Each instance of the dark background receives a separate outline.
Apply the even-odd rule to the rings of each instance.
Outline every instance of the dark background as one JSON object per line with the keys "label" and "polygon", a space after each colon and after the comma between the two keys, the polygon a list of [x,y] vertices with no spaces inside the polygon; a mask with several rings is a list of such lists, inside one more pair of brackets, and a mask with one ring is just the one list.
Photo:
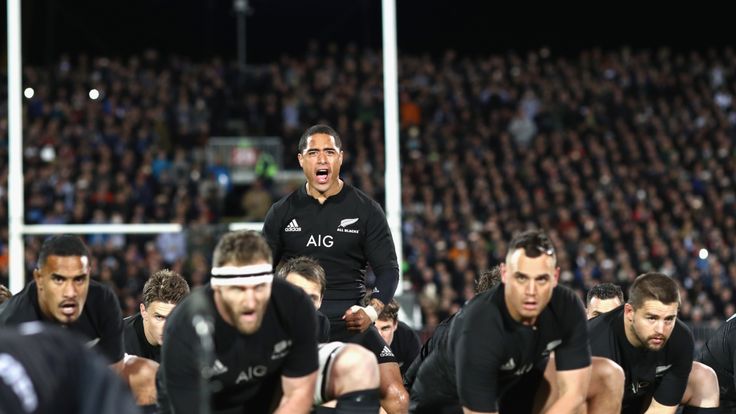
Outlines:
{"label": "dark background", "polygon": [[[556,55],[575,54],[581,49],[597,46],[609,48],[627,45],[634,47],[653,47],[665,45],[684,50],[732,43],[734,36],[729,31],[728,13],[724,10],[672,8],[645,11],[635,4],[601,3],[594,8],[544,9],[530,2],[516,6],[490,1],[439,1],[397,0],[398,41],[400,51],[406,53],[436,53],[452,48],[466,54],[501,52],[549,46]],[[231,0],[23,0],[23,44],[24,64],[48,64],[56,61],[61,54],[75,55],[81,53],[97,56],[128,56],[149,48],[190,57],[195,60],[218,56],[236,59],[236,14]],[[283,54],[302,54],[310,38],[321,42],[354,43],[361,47],[381,48],[381,0],[249,0],[250,12],[247,18],[247,56],[249,64],[272,61]],[[6,8],[2,7],[2,49],[5,49]]]}

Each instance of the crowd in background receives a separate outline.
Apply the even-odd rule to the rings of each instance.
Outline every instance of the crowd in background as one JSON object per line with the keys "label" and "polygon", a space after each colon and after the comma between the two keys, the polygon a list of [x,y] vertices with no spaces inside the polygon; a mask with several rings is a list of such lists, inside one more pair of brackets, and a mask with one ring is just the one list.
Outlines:
{"label": "crowd in background", "polygon": [[[547,230],[557,245],[562,281],[582,294],[601,280],[627,286],[639,273],[658,270],[678,279],[682,287],[681,319],[709,329],[736,312],[733,296],[736,283],[736,111],[734,107],[736,55],[732,49],[685,52],[623,49],[582,51],[575,57],[561,58],[548,50],[469,57],[449,51],[440,56],[399,56],[404,273],[405,287],[417,295],[427,332],[471,297],[475,275],[501,261],[512,233],[534,226]],[[94,254],[93,275],[115,287],[125,313],[135,312],[146,275],[165,266],[175,269],[195,285],[207,282],[211,249],[228,218],[262,219],[264,208],[292,188],[257,184],[244,195],[240,211],[226,211],[223,201],[231,189],[216,178],[221,166],[207,164],[204,148],[210,136],[279,136],[283,138],[285,169],[296,169],[296,144],[301,133],[313,123],[329,123],[341,134],[346,151],[342,178],[383,203],[385,166],[381,58],[379,52],[313,44],[305,54],[240,71],[237,65],[217,59],[199,64],[180,57],[163,57],[152,51],[128,59],[62,58],[54,68],[24,68],[24,85],[35,88],[33,97],[24,101],[25,221],[30,224],[104,223],[181,223],[188,231],[154,236],[93,235],[86,238]],[[7,108],[2,108],[0,159],[0,222],[7,223]],[[1,227],[0,282],[7,283],[7,227]],[[33,270],[40,239],[26,239],[26,270]],[[87,97],[91,87],[102,92],[98,100]]]}

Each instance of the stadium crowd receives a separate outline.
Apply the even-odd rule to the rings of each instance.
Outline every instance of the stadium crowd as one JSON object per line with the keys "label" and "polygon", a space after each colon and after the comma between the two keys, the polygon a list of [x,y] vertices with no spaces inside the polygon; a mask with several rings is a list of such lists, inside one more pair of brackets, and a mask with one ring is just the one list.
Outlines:
{"label": "stadium crowd", "polygon": [[[502,261],[512,233],[532,226],[546,229],[557,246],[562,281],[582,295],[597,282],[614,282],[626,288],[640,272],[660,271],[678,279],[682,290],[681,320],[712,327],[736,312],[733,301],[736,284],[736,213],[733,85],[736,57],[732,49],[685,52],[670,50],[621,50],[586,50],[573,57],[559,57],[547,50],[489,56],[462,57],[449,50],[441,56],[400,56],[400,89],[404,275],[407,287],[417,294],[427,333],[472,296],[476,274]],[[242,74],[234,64],[215,59],[199,64],[180,57],[162,57],[152,50],[131,58],[62,58],[53,69],[25,67],[24,83],[36,93],[24,102],[25,222],[35,224],[172,222],[186,225],[187,233],[155,236],[87,236],[93,254],[92,275],[115,289],[125,314],[135,313],[147,275],[166,266],[182,274],[194,287],[208,281],[212,248],[222,230],[216,226],[232,215],[244,217],[249,211],[227,212],[222,205],[229,188],[218,183],[215,166],[207,164],[204,149],[210,135],[274,135],[283,137],[285,168],[297,168],[294,147],[305,127],[320,122],[330,123],[343,137],[345,156],[341,176],[379,202],[384,199],[383,99],[379,52],[313,44],[303,56],[285,56],[274,64],[252,67]],[[7,121],[3,115],[0,151],[0,222],[7,222]],[[0,282],[7,284],[7,228],[1,228]],[[33,269],[40,239],[26,239],[28,275]],[[294,188],[269,187],[260,197],[273,202]],[[99,100],[87,98],[90,87],[102,91]]]}

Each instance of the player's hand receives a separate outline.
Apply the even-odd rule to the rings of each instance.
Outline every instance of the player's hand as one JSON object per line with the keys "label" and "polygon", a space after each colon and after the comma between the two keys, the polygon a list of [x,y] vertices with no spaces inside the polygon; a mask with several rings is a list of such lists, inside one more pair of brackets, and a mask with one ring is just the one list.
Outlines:
{"label": "player's hand", "polygon": [[365,311],[361,308],[355,307],[357,309],[352,308],[347,310],[343,316],[342,319],[346,321],[346,326],[348,331],[357,332],[363,332],[367,330],[373,323],[370,318]]}

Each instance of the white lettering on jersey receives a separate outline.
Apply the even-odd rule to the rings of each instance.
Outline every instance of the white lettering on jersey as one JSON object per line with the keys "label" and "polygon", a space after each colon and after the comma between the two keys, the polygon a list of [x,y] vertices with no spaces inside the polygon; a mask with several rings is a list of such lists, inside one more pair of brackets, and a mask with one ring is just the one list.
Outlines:
{"label": "white lettering on jersey", "polygon": [[347,229],[346,227],[356,223],[359,221],[359,218],[348,218],[346,219],[342,219],[337,229],[337,232],[351,233],[358,234],[360,230],[358,229]]}
{"label": "white lettering on jersey", "polygon": [[292,219],[290,223],[285,227],[284,231],[287,232],[301,232],[301,227],[300,227],[295,219]]}
{"label": "white lettering on jersey", "polygon": [[333,246],[334,241],[332,236],[328,235],[324,236],[318,234],[316,240],[314,235],[310,235],[310,237],[305,247],[313,246],[318,247],[325,247],[329,248]]}
{"label": "white lettering on jersey", "polygon": [[222,374],[228,371],[228,368],[218,359],[216,359],[211,369],[210,369],[208,374],[211,376],[218,375]]}
{"label": "white lettering on jersey", "polygon": [[254,378],[260,378],[266,375],[267,371],[267,367],[261,365],[253,367],[249,367],[245,370],[240,372],[236,380],[236,385],[243,381],[250,381]]}
{"label": "white lettering on jersey", "polygon": [[382,357],[394,357],[394,355],[390,348],[388,346],[384,346],[379,356]]}
{"label": "white lettering on jersey", "polygon": [[20,402],[26,412],[34,412],[38,406],[38,398],[34,386],[22,364],[9,354],[4,353],[0,355],[0,379],[4,382],[6,386],[12,390]]}

